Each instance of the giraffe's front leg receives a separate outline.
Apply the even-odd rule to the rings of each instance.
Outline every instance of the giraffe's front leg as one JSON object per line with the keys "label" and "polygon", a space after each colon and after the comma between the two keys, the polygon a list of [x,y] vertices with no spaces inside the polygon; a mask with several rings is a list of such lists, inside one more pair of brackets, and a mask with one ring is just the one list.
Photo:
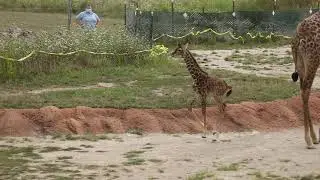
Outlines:
{"label": "giraffe's front leg", "polygon": [[193,107],[195,102],[196,102],[197,98],[197,96],[194,96],[191,101],[188,105],[188,111],[192,112]]}
{"label": "giraffe's front leg", "polygon": [[192,88],[195,95],[193,97],[189,105],[188,104],[188,109],[191,113],[192,111],[192,107],[193,109],[194,104],[197,100],[198,99],[197,90],[197,85],[196,87],[195,83],[193,83]]}

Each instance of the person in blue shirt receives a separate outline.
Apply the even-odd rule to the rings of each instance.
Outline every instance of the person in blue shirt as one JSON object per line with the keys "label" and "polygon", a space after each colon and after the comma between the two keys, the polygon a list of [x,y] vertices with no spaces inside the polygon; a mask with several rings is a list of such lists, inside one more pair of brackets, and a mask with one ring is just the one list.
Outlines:
{"label": "person in blue shirt", "polygon": [[78,24],[83,28],[91,30],[94,30],[100,21],[100,19],[97,14],[93,12],[91,6],[89,5],[87,5],[86,10],[82,12],[77,15],[76,18]]}

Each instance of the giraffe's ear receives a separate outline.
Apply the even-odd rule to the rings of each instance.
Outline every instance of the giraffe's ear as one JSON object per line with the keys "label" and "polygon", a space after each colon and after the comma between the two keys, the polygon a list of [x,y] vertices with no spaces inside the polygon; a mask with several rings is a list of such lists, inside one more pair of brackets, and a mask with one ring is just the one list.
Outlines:
{"label": "giraffe's ear", "polygon": [[184,49],[187,49],[188,48],[189,42],[188,42],[184,45]]}
{"label": "giraffe's ear", "polygon": [[184,44],[182,48],[184,52],[185,51],[186,51],[188,47],[188,43]]}

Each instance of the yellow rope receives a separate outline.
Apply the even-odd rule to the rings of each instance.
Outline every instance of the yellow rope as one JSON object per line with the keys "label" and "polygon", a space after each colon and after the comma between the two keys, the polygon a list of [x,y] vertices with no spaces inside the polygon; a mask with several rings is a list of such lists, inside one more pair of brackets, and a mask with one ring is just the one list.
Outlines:
{"label": "yellow rope", "polygon": [[[241,36],[236,37],[233,33],[229,31],[221,33],[217,32],[210,28],[202,31],[192,32],[186,34],[182,36],[172,36],[168,34],[163,34],[158,37],[153,39],[153,41],[156,41],[164,37],[167,37],[175,39],[181,39],[186,37],[190,35],[195,36],[197,36],[206,33],[210,32],[216,35],[220,36],[229,34],[233,39],[237,40],[241,39],[244,44],[244,38]],[[286,39],[290,39],[292,37],[281,35],[277,35],[273,33],[268,34],[270,35],[264,36],[260,33],[262,32],[258,32],[256,35],[252,35],[252,34],[248,32],[249,33],[245,33],[250,36],[250,38],[254,39],[258,37],[264,38],[267,39],[271,39],[273,35],[274,36],[281,37]]]}
{"label": "yellow rope", "polygon": [[[66,56],[73,55],[77,53],[82,52],[95,55],[110,55],[117,56],[134,55],[148,52],[152,52],[152,48],[148,50],[144,50],[138,51],[131,53],[123,53],[117,54],[113,53],[101,52],[95,52],[84,50],[79,50],[71,52],[65,53],[55,53],[43,51],[36,51],[34,50],[26,56],[19,59],[12,58],[1,56],[0,55],[0,59],[12,61],[17,61],[19,62],[24,61],[28,59],[34,55],[38,53],[50,55],[59,56]],[[237,40],[241,39],[241,40],[244,44],[244,38],[241,36],[237,36],[239,37],[234,36],[232,32],[228,31],[227,32],[219,33],[210,28],[211,29],[202,30],[204,31],[191,32],[185,35],[176,37],[177,36],[172,36],[167,34],[163,34],[152,41],[156,41],[164,37],[167,37],[175,39],[181,39],[186,37],[190,35],[195,36],[201,35],[202,34],[211,32],[212,33],[220,36],[229,34],[233,39]],[[290,39],[292,37],[281,35],[276,35],[273,33],[268,34],[270,35],[264,36],[260,32],[255,35],[254,35],[250,33],[245,33],[250,36],[250,38],[254,39],[258,37],[267,39],[271,39],[273,35],[274,36],[281,37],[286,39]]]}
{"label": "yellow rope", "polygon": [[10,58],[2,56],[0,56],[0,59],[12,61],[17,61],[19,62],[27,60],[29,58],[34,55],[38,53],[50,55],[59,56],[66,56],[73,55],[80,52],[84,52],[89,54],[100,55],[108,55],[119,56],[132,55],[144,53],[152,51],[151,50],[151,49],[149,50],[144,50],[138,51],[131,53],[123,53],[117,54],[113,53],[101,52],[94,52],[85,50],[81,50],[65,53],[55,53],[43,51],[36,51],[34,50],[26,56],[18,59]]}

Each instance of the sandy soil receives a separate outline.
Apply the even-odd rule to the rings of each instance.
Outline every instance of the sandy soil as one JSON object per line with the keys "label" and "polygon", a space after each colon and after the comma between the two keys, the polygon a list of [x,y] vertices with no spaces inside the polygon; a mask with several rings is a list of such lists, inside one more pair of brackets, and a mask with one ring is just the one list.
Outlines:
{"label": "sandy soil", "polygon": [[[288,77],[288,80],[291,81],[291,75],[294,70],[294,66],[293,62],[289,64],[280,65],[270,64],[257,65],[251,64],[252,69],[239,68],[242,66],[244,66],[244,64],[233,61],[226,61],[225,58],[229,57],[236,53],[236,54],[241,55],[249,54],[258,56],[263,57],[267,57],[271,55],[274,55],[279,58],[288,57],[292,58],[291,51],[291,47],[287,45],[282,47],[274,48],[261,48],[230,50],[193,50],[191,51],[194,55],[201,67],[209,69],[223,69],[235,71],[241,73],[254,74],[258,76],[273,77],[277,77],[281,76],[284,77]],[[319,72],[315,79],[313,86],[314,89],[320,89],[320,83]]]}
{"label": "sandy soil", "polygon": [[[316,173],[320,173],[320,156],[319,149],[310,150],[306,150],[304,144],[302,127],[297,129],[285,130],[277,132],[262,133],[255,131],[243,133],[226,133],[219,136],[220,141],[213,142],[214,136],[210,136],[206,139],[202,139],[200,135],[180,134],[147,134],[142,136],[130,134],[114,135],[108,135],[109,137],[116,136],[118,140],[101,140],[97,142],[81,141],[80,140],[70,141],[53,140],[49,137],[43,138],[31,138],[27,141],[14,142],[14,146],[36,146],[39,150],[46,147],[56,147],[65,148],[76,147],[82,149],[77,151],[56,151],[48,153],[39,153],[45,158],[41,161],[48,163],[57,163],[57,157],[69,157],[67,169],[78,169],[83,176],[90,175],[94,177],[93,179],[121,179],[125,180],[160,179],[186,179],[198,173],[204,172],[214,175],[217,179],[234,180],[262,179],[264,176],[274,180],[277,176],[291,179]],[[124,165],[129,160],[123,155],[131,151],[142,151],[137,158],[144,160],[143,164],[137,165]],[[2,141],[1,145],[10,144]],[[40,173],[40,177],[46,175]],[[87,144],[87,148],[83,147]]]}

